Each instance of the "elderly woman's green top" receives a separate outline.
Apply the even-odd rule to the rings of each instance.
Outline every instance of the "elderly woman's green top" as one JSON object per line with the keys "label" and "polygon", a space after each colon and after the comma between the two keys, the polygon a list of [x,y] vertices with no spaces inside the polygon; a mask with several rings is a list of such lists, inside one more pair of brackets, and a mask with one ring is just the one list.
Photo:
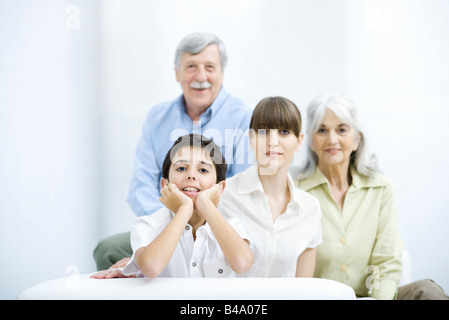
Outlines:
{"label": "elderly woman's green top", "polygon": [[330,279],[345,283],[353,288],[357,296],[364,297],[369,296],[378,299],[394,299],[401,276],[401,256],[403,249],[402,239],[399,230],[394,189],[390,180],[383,175],[378,173],[371,179],[361,175],[351,167],[352,183],[345,197],[342,212],[331,194],[329,181],[317,167],[314,174],[309,178],[296,182],[297,186],[315,196],[319,200],[322,213],[322,242],[317,249],[317,257],[314,277]]}

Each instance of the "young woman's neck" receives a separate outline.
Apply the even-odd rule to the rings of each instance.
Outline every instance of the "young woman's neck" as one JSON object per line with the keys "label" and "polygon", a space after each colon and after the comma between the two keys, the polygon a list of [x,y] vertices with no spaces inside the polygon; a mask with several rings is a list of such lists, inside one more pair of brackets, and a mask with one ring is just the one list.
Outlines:
{"label": "young woman's neck", "polygon": [[288,185],[288,172],[289,166],[286,166],[286,168],[279,168],[275,173],[271,174],[264,174],[264,170],[259,169],[259,177],[263,187],[265,195],[267,196],[268,205],[269,205],[272,217],[273,222],[281,215],[286,211],[287,206],[290,201],[290,191]]}
{"label": "young woman's neck", "polygon": [[265,172],[259,168],[259,177],[263,187],[265,194],[270,195],[278,195],[284,193],[288,190],[288,168],[283,168],[277,169],[275,173],[269,174]]}

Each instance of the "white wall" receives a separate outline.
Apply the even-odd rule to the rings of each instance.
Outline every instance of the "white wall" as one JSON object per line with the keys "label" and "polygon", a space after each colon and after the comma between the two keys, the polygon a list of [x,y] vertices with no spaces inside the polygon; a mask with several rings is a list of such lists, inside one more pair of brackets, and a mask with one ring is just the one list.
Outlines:
{"label": "white wall", "polygon": [[[401,228],[406,246],[412,256],[415,279],[430,277],[439,282],[449,293],[448,259],[439,248],[449,240],[444,228],[449,219],[445,213],[449,208],[446,170],[449,158],[443,147],[447,145],[448,99],[448,5],[446,0],[391,0],[387,1],[347,0],[178,0],[151,1],[135,0],[12,1],[2,0],[0,7],[0,298],[14,298],[24,288],[41,281],[65,275],[66,268],[74,264],[82,273],[94,271],[92,251],[98,240],[105,236],[128,230],[134,216],[125,202],[133,163],[134,151],[144,118],[149,108],[156,103],[175,98],[181,91],[173,72],[173,54],[179,40],[188,33],[195,31],[211,31],[225,40],[229,55],[229,65],[225,73],[225,85],[230,92],[253,105],[266,95],[283,95],[295,101],[302,111],[317,93],[339,92],[353,98],[360,106],[368,131],[372,149],[378,155],[382,169],[394,181],[397,191]],[[73,11],[65,12],[70,4],[79,10],[79,29],[73,29]]]}
{"label": "white wall", "polygon": [[357,101],[361,108],[364,121],[368,129],[372,149],[378,156],[382,170],[393,180],[396,188],[400,223],[405,245],[411,256],[413,267],[412,271],[414,279],[431,278],[439,283],[449,292],[449,278],[447,274],[449,259],[445,245],[449,240],[447,229],[449,222],[449,187],[448,182],[449,153],[445,150],[449,143],[449,72],[449,2],[442,0],[371,0],[357,1],[347,0],[346,27],[347,40],[345,93]]}
{"label": "white wall", "polygon": [[98,116],[95,93],[97,89],[94,38],[92,27],[94,6],[89,7],[82,20],[83,29],[73,30],[66,25],[66,8],[69,2],[61,1],[11,1],[0,1],[0,299],[14,299],[20,291],[39,282],[80,272],[90,272],[94,267],[92,251],[97,242],[98,224],[97,217],[100,191],[97,162],[99,145],[97,128]]}

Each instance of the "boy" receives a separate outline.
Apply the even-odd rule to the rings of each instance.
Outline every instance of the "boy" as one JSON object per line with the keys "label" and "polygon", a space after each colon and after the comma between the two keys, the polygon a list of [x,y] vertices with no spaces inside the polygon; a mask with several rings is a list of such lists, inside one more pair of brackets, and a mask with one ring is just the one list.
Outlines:
{"label": "boy", "polygon": [[163,163],[160,200],[166,207],[160,209],[150,216],[139,217],[132,225],[131,238],[133,257],[123,270],[112,270],[106,275],[93,277],[100,278],[121,277],[120,273],[126,276],[166,277],[228,277],[248,271],[251,267],[254,259],[245,233],[240,225],[233,221],[227,221],[218,211],[216,207],[225,186],[226,171],[227,167],[225,160],[216,144],[203,136],[195,134],[191,134],[179,138],[168,152]]}

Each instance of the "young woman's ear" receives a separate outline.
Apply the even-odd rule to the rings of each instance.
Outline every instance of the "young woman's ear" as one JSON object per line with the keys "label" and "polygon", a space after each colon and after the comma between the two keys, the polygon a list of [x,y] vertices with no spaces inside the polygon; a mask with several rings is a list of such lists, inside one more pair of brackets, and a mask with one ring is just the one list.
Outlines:
{"label": "young woman's ear", "polygon": [[169,183],[168,179],[164,178],[162,178],[161,181],[161,189],[165,187],[166,185],[167,187]]}
{"label": "young woman's ear", "polygon": [[300,133],[299,138],[298,136],[298,141],[297,146],[295,151],[299,151],[301,147],[304,136],[304,133]]}

